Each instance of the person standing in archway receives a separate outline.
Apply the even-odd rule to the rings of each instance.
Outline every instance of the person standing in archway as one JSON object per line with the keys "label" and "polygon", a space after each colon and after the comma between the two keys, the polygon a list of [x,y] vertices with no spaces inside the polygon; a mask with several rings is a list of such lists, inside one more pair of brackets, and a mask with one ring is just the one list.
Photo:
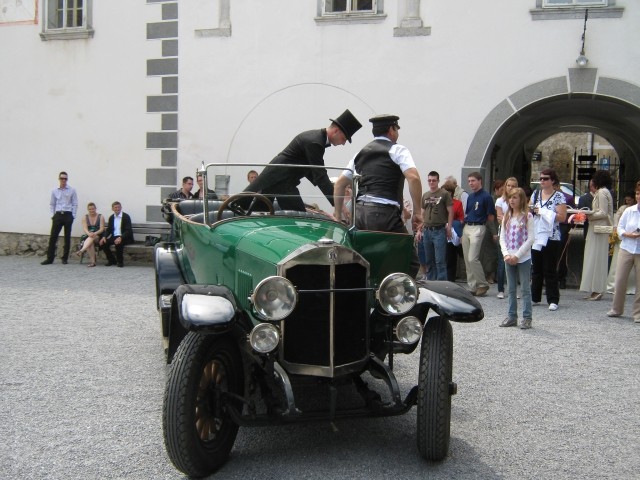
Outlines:
{"label": "person standing in archway", "polygon": [[560,184],[556,171],[547,167],[540,174],[540,188],[531,195],[530,206],[533,210],[536,229],[536,236],[532,252],[532,282],[531,287],[533,304],[537,306],[541,302],[543,282],[546,287],[546,298],[550,311],[557,311],[560,298],[558,282],[558,261],[561,251],[561,236],[558,222],[566,220],[566,201],[564,196],[555,189],[555,185]]}
{"label": "person standing in archway", "polygon": [[608,267],[609,233],[600,233],[596,227],[613,226],[613,199],[609,189],[611,185],[611,176],[607,170],[598,170],[591,180],[596,190],[592,204],[593,213],[587,215],[591,226],[586,237],[580,290],[591,294],[583,299],[590,300],[600,300],[605,292]]}
{"label": "person standing in archway", "polygon": [[[480,260],[481,248],[487,227],[491,229],[495,227],[495,208],[493,199],[490,194],[482,189],[482,177],[479,172],[474,172],[468,175],[468,184],[472,192],[468,197],[465,213],[465,224],[461,241],[463,249],[468,285],[471,293],[476,296],[484,296],[489,288]],[[492,236],[497,232],[491,231]]]}

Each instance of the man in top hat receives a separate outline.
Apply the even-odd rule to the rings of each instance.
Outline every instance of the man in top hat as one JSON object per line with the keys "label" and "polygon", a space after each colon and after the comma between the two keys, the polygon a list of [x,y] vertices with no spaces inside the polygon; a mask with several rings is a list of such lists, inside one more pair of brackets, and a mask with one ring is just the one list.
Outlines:
{"label": "man in top hat", "polygon": [[[348,109],[335,119],[331,119],[330,127],[302,132],[295,137],[284,150],[273,159],[269,164],[307,165],[324,166],[324,153],[326,148],[345,144],[347,140],[351,143],[351,138],[362,126],[352,113]],[[301,198],[298,188],[301,179],[305,177],[322,191],[331,204],[334,205],[333,192],[333,185],[324,169],[287,168],[267,166],[245,190],[245,192],[256,192],[277,199],[280,208],[284,210],[292,210],[305,211],[305,205]]]}
{"label": "man in top hat", "polygon": [[344,195],[346,186],[350,185],[354,170],[361,176],[356,201],[358,205],[356,216],[356,225],[358,229],[408,233],[402,218],[404,181],[407,180],[412,203],[412,226],[414,233],[422,225],[421,208],[422,187],[420,177],[411,154],[407,148],[396,143],[399,135],[398,115],[378,115],[368,120],[373,124],[372,132],[375,139],[368,144],[352,159],[336,182],[334,189],[335,207],[335,219],[341,220]]}

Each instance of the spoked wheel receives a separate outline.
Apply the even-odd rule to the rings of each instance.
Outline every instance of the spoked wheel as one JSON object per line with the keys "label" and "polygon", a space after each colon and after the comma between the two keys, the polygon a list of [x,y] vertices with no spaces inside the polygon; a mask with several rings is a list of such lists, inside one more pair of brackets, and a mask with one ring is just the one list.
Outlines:
{"label": "spoked wheel", "polygon": [[417,404],[417,443],[420,454],[427,460],[436,461],[444,459],[448,453],[450,437],[451,403],[451,396],[456,393],[456,387],[452,380],[453,342],[453,334],[451,324],[446,318],[438,317],[431,317],[425,327],[422,339],[419,372],[419,384]]}
{"label": "spoked wheel", "polygon": [[[224,210],[228,209],[237,215],[242,216],[247,216],[251,214],[257,201],[265,205],[268,209],[270,215],[274,215],[274,208],[272,202],[265,196],[257,193],[249,192],[245,192],[233,195],[232,195],[223,202],[220,206],[217,213],[217,221],[221,221]],[[249,199],[251,200],[248,207],[244,207]]]}
{"label": "spoked wheel", "polygon": [[237,435],[238,425],[233,422],[226,411],[226,406],[232,402],[227,393],[242,395],[244,385],[242,362],[237,348],[229,339],[190,332],[183,340],[173,360],[165,392],[163,412],[163,427],[165,446],[169,457],[176,468],[189,476],[200,477],[211,474],[224,464],[228,457]]}

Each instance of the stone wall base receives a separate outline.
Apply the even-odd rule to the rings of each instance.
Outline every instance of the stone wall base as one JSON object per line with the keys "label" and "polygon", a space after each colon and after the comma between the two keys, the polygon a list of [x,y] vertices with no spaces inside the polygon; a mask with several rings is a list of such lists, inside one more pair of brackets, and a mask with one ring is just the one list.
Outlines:
{"label": "stone wall base", "polygon": [[[45,235],[4,232],[0,232],[0,256],[12,255],[40,257],[44,258],[47,251],[49,236]],[[153,247],[147,247],[141,243],[136,243],[131,245],[126,246],[124,250],[124,260],[125,264],[153,264]],[[80,241],[80,237],[72,237],[71,242],[71,251],[75,252]],[[57,259],[60,255],[64,241],[63,236],[59,237],[57,247]],[[100,253],[98,257],[98,262],[105,262],[104,254]],[[74,261],[74,257],[70,257],[70,262]]]}

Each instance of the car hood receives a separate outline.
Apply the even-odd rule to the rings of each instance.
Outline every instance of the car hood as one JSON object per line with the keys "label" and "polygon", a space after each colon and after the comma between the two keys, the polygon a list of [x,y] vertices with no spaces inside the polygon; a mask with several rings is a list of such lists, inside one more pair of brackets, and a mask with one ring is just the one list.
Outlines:
{"label": "car hood", "polygon": [[302,246],[317,242],[323,239],[329,239],[336,243],[352,248],[346,227],[336,222],[312,219],[282,218],[269,217],[263,220],[241,220],[227,222],[217,227],[221,231],[217,232],[229,239],[235,239],[235,249],[238,254],[259,258],[263,262],[277,264],[283,259]]}

